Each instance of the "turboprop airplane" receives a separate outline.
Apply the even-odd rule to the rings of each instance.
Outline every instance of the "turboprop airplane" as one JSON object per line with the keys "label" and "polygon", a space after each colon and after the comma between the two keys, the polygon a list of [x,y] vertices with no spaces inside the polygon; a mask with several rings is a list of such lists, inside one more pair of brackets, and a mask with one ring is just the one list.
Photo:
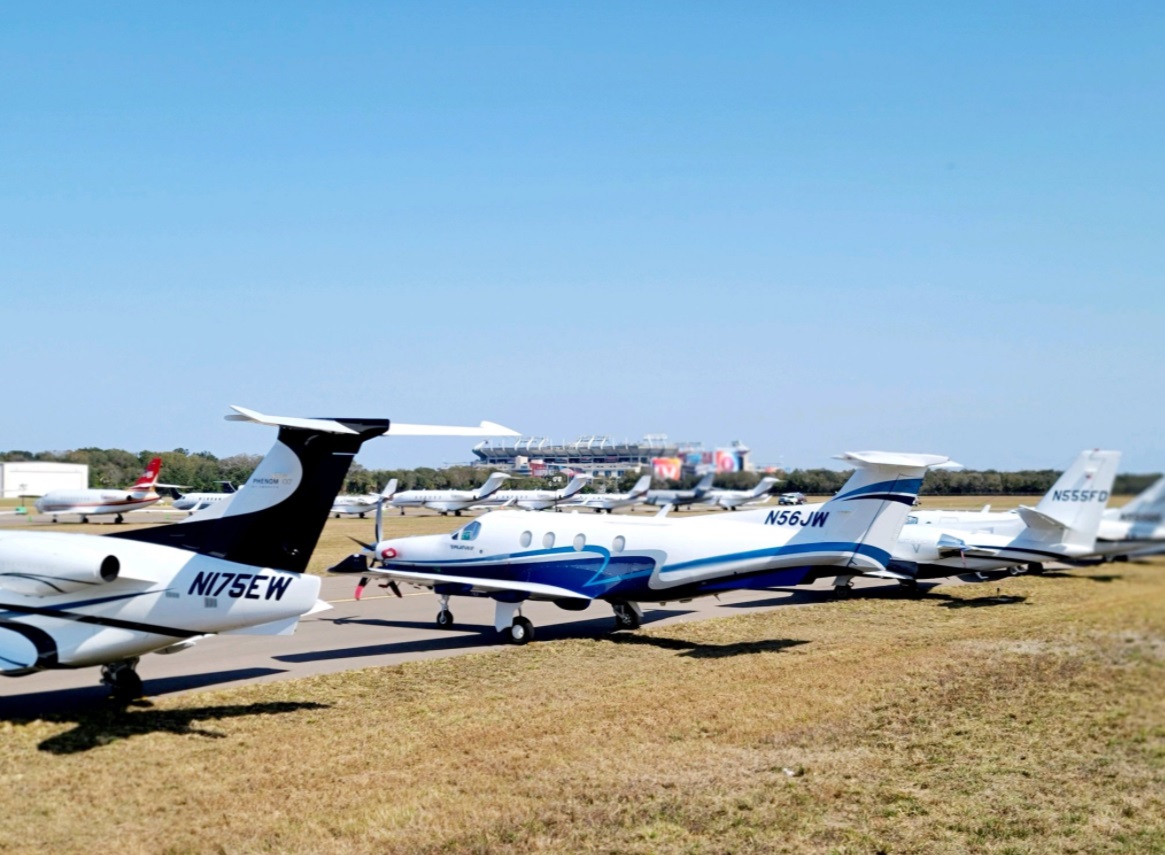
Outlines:
{"label": "turboprop airplane", "polygon": [[219,481],[225,486],[222,492],[179,493],[180,488],[176,485],[164,485],[171,487],[177,496],[171,503],[171,507],[176,510],[195,512],[203,509],[214,503],[229,501],[237,491],[230,481]]}
{"label": "turboprop airplane", "polygon": [[473,508],[515,507],[525,510],[538,510],[557,509],[560,503],[576,495],[593,478],[588,473],[575,474],[563,489],[557,490],[497,490],[484,501],[474,504]]}
{"label": "turboprop airplane", "polygon": [[639,504],[645,501],[652,479],[652,475],[641,476],[629,492],[620,493],[578,494],[570,501],[565,503],[560,507],[567,508],[591,508],[597,513],[605,512],[609,514],[615,509]]}
{"label": "turboprop airplane", "polygon": [[331,512],[337,519],[343,515],[358,515],[362,520],[367,513],[375,511],[379,503],[383,500],[390,500],[396,492],[398,483],[397,479],[390,479],[385,488],[380,494],[370,494],[362,496],[340,495],[335,498],[333,502]]}
{"label": "turboprop airplane", "polygon": [[708,473],[701,478],[694,488],[687,490],[649,490],[645,499],[646,503],[657,506],[670,505],[678,509],[685,506],[690,508],[694,504],[706,504],[707,495],[711,491],[715,473]]}
{"label": "turboprop airplane", "polygon": [[145,471],[132,486],[123,490],[94,489],[50,491],[36,501],[35,506],[39,513],[52,514],[54,523],[58,522],[58,515],[63,513],[80,514],[82,523],[87,523],[90,516],[116,514],[114,522],[119,524],[124,521],[123,514],[130,511],[142,509],[158,502],[161,498],[155,488],[162,462],[160,456],[151,459]]}
{"label": "turboprop airplane", "polygon": [[638,628],[643,604],[682,601],[727,590],[798,584],[818,566],[830,566],[837,572],[872,572],[886,568],[894,544],[928,466],[948,459],[931,455],[860,452],[841,456],[856,468],[843,490],[816,512],[782,524],[741,525],[727,517],[672,518],[565,514],[540,516],[500,510],[473,521],[450,534],[383,539],[378,514],[376,542],[332,568],[330,572],[363,574],[357,597],[372,573],[433,590],[440,598],[438,626],[452,627],[451,596],[491,597],[495,602],[495,628],[520,645],[533,638],[533,624],[521,614],[526,600],[548,600],[568,611],[584,610],[594,600],[606,600],[614,608],[617,629]]}
{"label": "turboprop airplane", "polygon": [[[1122,508],[1104,509],[1113,483],[1104,481],[1091,489],[1104,491],[1103,497],[1095,496],[1091,501],[1099,502],[1102,512],[1097,523],[1094,544],[1090,550],[1074,550],[1072,555],[1050,559],[1072,564],[1085,565],[1165,551],[1165,478],[1161,478]],[[965,539],[966,532],[1016,536],[1027,526],[1024,508],[1017,511],[991,512],[986,509],[979,511],[915,511],[908,520],[907,533],[913,530],[909,526],[939,527],[952,535]],[[1078,476],[1075,472],[1097,453],[1085,451],[1042,499],[1037,509],[1054,504],[1057,496],[1062,499],[1075,495],[1070,492]],[[1034,554],[1026,563],[1029,570],[1039,572],[1044,561]]]}
{"label": "turboprop airplane", "polygon": [[501,485],[509,476],[503,473],[496,472],[491,474],[484,484],[476,490],[413,490],[396,493],[390,501],[393,506],[399,508],[402,516],[406,507],[424,507],[439,511],[442,516],[447,515],[451,512],[460,517],[462,511],[480,504],[499,489]]}
{"label": "turboprop airplane", "polygon": [[328,607],[319,601],[320,578],[304,573],[334,498],[358,449],[367,440],[384,434],[490,436],[519,435],[487,422],[477,429],[391,423],[384,419],[323,419],[268,416],[236,406],[228,418],[279,427],[277,442],[232,501],[217,505],[180,523],[106,535],[0,531],[0,675],[19,676],[47,669],[102,666],[102,680],[120,701],[139,697],[143,686],[135,668],[146,652],[174,653],[211,634],[290,634],[301,616]]}
{"label": "turboprop airplane", "polygon": [[766,476],[751,490],[733,490],[712,488],[705,498],[704,503],[734,511],[739,507],[767,502],[773,487],[779,483],[779,479]]}

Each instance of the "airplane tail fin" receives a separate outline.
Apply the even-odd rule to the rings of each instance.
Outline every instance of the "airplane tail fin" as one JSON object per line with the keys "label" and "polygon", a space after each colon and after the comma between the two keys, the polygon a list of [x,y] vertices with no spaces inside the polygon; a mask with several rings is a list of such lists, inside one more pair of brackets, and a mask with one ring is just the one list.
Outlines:
{"label": "airplane tail fin", "polygon": [[380,497],[387,501],[393,497],[397,491],[398,487],[398,479],[394,478],[388,482],[383,490],[380,494]]}
{"label": "airplane tail fin", "polygon": [[560,499],[567,499],[579,492],[591,479],[590,474],[576,474],[563,489]]}
{"label": "airplane tail fin", "polygon": [[1106,517],[1110,514],[1122,522],[1143,523],[1154,525],[1160,525],[1165,518],[1165,477],[1162,477],[1120,509],[1107,512]]}
{"label": "airplane tail fin", "polygon": [[770,492],[775,485],[779,483],[779,479],[769,476],[765,476],[756,486],[750,494],[752,498],[758,498]]}
{"label": "airplane tail fin", "polygon": [[487,498],[498,490],[509,476],[506,473],[494,472],[489,477],[485,483],[478,489],[474,497],[475,501]]}
{"label": "airplane tail fin", "polygon": [[628,494],[628,498],[638,498],[646,495],[651,486],[652,477],[650,474],[640,477]]}
{"label": "airplane tail fin", "polygon": [[130,488],[130,492],[140,492],[144,493],[152,491],[158,479],[162,463],[161,457],[154,457],[149,462],[145,470],[135,483]]}
{"label": "airplane tail fin", "polygon": [[712,488],[715,475],[715,473],[706,473],[695,486],[694,489],[697,493],[697,494],[705,492]]}
{"label": "airplane tail fin", "polygon": [[1095,540],[1107,501],[1111,493],[1121,452],[1094,450],[1082,452],[1034,508],[1021,507],[1018,511],[1031,533],[1044,540],[1052,540],[1071,546],[1091,547]]}
{"label": "airplane tail fin", "polygon": [[304,572],[351,462],[364,441],[387,433],[390,423],[385,419],[309,419],[267,416],[235,406],[238,415],[226,417],[230,420],[246,420],[279,427],[277,440],[245,485],[229,502],[221,503],[222,512],[205,519],[194,517],[184,523],[117,533],[109,536],[169,546],[253,566]]}
{"label": "airplane tail fin", "polygon": [[838,457],[856,467],[841,491],[816,511],[774,510],[769,512],[765,522],[780,525],[797,524],[801,529],[789,540],[788,547],[803,549],[817,563],[842,564],[860,572],[885,570],[901,529],[921,487],[923,478],[929,467],[947,461],[946,456],[881,452],[848,452]]}

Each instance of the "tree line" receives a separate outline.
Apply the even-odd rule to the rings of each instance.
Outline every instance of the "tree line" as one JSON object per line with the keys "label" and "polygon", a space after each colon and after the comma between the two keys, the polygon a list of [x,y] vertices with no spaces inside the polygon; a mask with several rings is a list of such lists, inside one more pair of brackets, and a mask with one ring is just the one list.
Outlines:
{"label": "tree line", "polygon": [[[120,489],[133,483],[153,456],[162,457],[161,482],[184,485],[192,492],[218,491],[225,480],[239,487],[250,477],[263,455],[240,454],[219,458],[208,452],[191,452],[183,447],[165,452],[141,451],[136,454],[119,449],[85,448],[61,452],[0,451],[0,461],[44,461],[88,464],[91,487]],[[1051,469],[1008,472],[989,470],[936,471],[927,474],[921,492],[925,495],[1032,495],[1045,493],[1062,473]],[[375,493],[394,477],[400,489],[470,490],[481,486],[492,471],[476,466],[457,466],[440,469],[421,467],[413,469],[368,469],[354,462],[345,481],[343,492],[352,494]],[[853,470],[796,469],[772,474],[781,479],[776,489],[781,492],[798,492],[822,497],[837,493]],[[596,478],[585,488],[586,492],[626,492],[639,480],[640,472],[629,472],[618,478]],[[1159,474],[1118,474],[1113,493],[1132,495],[1150,486]],[[752,489],[765,474],[761,473],[741,472],[716,475],[714,486],[727,489]],[[569,479],[566,474],[556,474],[549,479],[512,476],[505,489],[542,489],[560,487]],[[652,489],[688,489],[696,484],[700,476],[688,475],[676,482],[653,478]]]}

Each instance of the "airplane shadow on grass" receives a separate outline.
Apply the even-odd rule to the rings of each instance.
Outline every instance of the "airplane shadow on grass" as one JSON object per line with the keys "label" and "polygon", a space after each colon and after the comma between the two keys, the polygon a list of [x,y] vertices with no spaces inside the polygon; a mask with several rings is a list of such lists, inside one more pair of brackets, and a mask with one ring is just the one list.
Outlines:
{"label": "airplane shadow on grass", "polygon": [[[355,647],[303,652],[272,657],[281,662],[296,663],[426,652],[458,650],[485,645],[499,645],[507,643],[492,625],[457,623],[443,636]],[[534,642],[605,636],[610,634],[614,625],[613,617],[606,616],[586,620],[536,626]],[[394,630],[436,630],[433,623],[423,622],[339,617],[329,619],[338,626],[349,624],[369,626],[383,626],[388,633]],[[684,610],[652,609],[644,614],[643,625],[677,615],[686,614]]]}
{"label": "airplane shadow on grass", "polygon": [[[73,729],[46,739],[38,745],[39,750],[62,755],[84,752],[122,740],[151,733],[170,733],[176,735],[195,735],[207,738],[225,738],[226,734],[199,725],[207,722],[247,716],[283,714],[302,710],[325,709],[329,705],[310,702],[276,702],[213,706],[168,710],[155,709],[149,700],[140,700],[124,705],[110,701],[101,687],[94,686],[3,699],[0,705],[0,721],[23,723],[38,720],[53,723],[75,723]],[[193,683],[204,685],[280,672],[273,669],[247,669],[221,674],[197,675]],[[161,681],[146,681],[147,689]],[[196,680],[201,676],[223,679]],[[187,683],[184,688],[195,687]]]}
{"label": "airplane shadow on grass", "polygon": [[1041,578],[1065,578],[1087,580],[1102,583],[1109,583],[1123,579],[1123,576],[1118,574],[1080,574],[1062,571],[1045,571],[1038,576]]}
{"label": "airplane shadow on grass", "polygon": [[621,633],[617,633],[609,636],[606,640],[614,644],[651,646],[663,649],[680,651],[679,655],[692,658],[705,659],[714,659],[765,652],[778,652],[790,648],[810,643],[808,640],[786,639],[773,639],[754,642],[738,642],[718,645],[693,642],[681,639]]}

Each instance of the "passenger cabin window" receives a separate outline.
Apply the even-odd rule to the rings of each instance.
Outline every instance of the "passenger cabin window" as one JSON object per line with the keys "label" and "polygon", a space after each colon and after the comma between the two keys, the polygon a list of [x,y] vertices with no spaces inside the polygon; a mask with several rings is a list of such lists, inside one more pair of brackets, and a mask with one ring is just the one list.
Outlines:
{"label": "passenger cabin window", "polygon": [[473,541],[478,535],[481,528],[480,522],[474,521],[453,533],[451,539],[457,541]]}
{"label": "passenger cabin window", "polygon": [[905,525],[917,524],[918,520],[917,516],[913,515],[909,515],[906,519]]}
{"label": "passenger cabin window", "polygon": [[529,547],[532,541],[532,533],[529,531],[525,531],[521,533],[519,540],[521,548],[525,548]]}
{"label": "passenger cabin window", "polygon": [[621,535],[615,537],[612,543],[612,552],[617,553],[622,552],[625,547],[625,538]]}
{"label": "passenger cabin window", "polygon": [[542,543],[544,547],[548,549],[553,547],[555,542],[555,536],[553,532],[547,532],[542,539]]}
{"label": "passenger cabin window", "polygon": [[581,534],[576,535],[573,541],[573,547],[575,551],[582,551],[586,544],[586,539],[585,535],[580,533]]}

